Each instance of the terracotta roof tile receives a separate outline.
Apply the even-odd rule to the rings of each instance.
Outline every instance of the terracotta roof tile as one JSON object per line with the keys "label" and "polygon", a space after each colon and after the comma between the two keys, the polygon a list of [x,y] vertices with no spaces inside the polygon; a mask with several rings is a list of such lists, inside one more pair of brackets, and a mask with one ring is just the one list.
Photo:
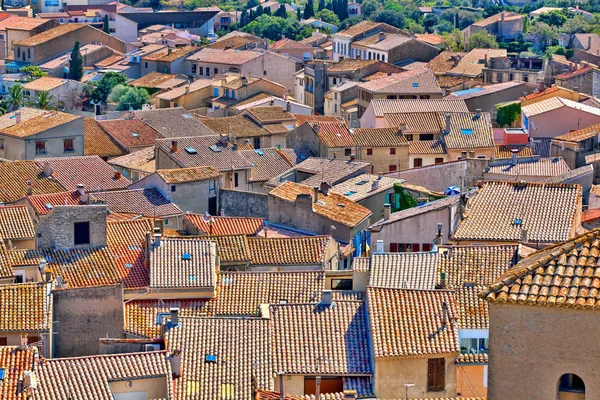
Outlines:
{"label": "terracotta roof tile", "polygon": [[457,315],[455,295],[452,291],[442,290],[412,290],[375,288],[369,287],[367,291],[370,325],[374,357],[398,357],[417,356],[421,357],[433,354],[459,353],[458,338],[458,326],[454,321]]}
{"label": "terracotta roof tile", "polygon": [[308,186],[318,187],[323,180],[327,182],[331,185],[335,185],[361,173],[363,173],[370,163],[364,162],[322,158],[310,157],[295,166],[288,171],[273,178],[266,183],[271,187],[277,187],[289,179],[288,174],[296,175],[301,184]]}
{"label": "terracotta roof tile", "polygon": [[274,370],[290,374],[329,374],[333,375],[350,374],[371,374],[370,355],[367,337],[366,315],[365,304],[361,301],[335,301],[335,307],[319,304],[294,304],[271,305],[269,322],[274,366]]}
{"label": "terracotta roof tile", "polygon": [[39,251],[31,250],[25,251],[24,257],[41,256],[47,261],[47,265],[53,272],[54,278],[60,277],[60,281],[64,282],[69,288],[119,284],[122,279],[114,259],[113,255],[107,247],[96,247],[92,248],[81,248],[62,250],[43,249]]}
{"label": "terracotta roof tile", "polygon": [[27,195],[28,189],[28,181],[31,182],[31,187],[33,194],[39,194],[63,192],[65,189],[61,184],[51,177],[46,177],[33,161],[17,161],[15,162],[6,162],[0,163],[0,200],[6,203],[13,202]]}
{"label": "terracotta roof tile", "polygon": [[305,152],[291,149],[264,148],[257,150],[238,150],[241,154],[251,162],[253,166],[250,170],[249,182],[260,182],[267,181],[283,173],[300,162],[308,158],[309,154]]}
{"label": "terracotta roof tile", "polygon": [[202,238],[214,240],[216,241],[217,251],[221,265],[225,263],[246,264],[250,262],[250,254],[247,241],[247,235],[225,235],[223,236],[202,236]]}
{"label": "terracotta roof tile", "polygon": [[11,126],[2,128],[0,132],[4,134],[21,138],[31,136],[76,120],[82,117],[56,111],[48,111],[43,114],[26,120],[22,120],[19,124],[15,124]]}
{"label": "terracotta roof tile", "polygon": [[156,170],[156,172],[167,184],[195,182],[213,179],[218,179],[220,176],[220,172],[209,166],[205,166],[203,167],[180,168],[174,169],[168,169]]}
{"label": "terracotta roof tile", "polygon": [[349,179],[343,182],[333,186],[330,190],[344,196],[353,201],[357,202],[382,192],[392,189],[396,183],[404,183],[403,179],[386,176],[381,176],[369,174],[362,174]]}
{"label": "terracotta roof tile", "polygon": [[527,230],[528,240],[543,242],[555,242],[568,239],[574,234],[576,217],[580,206],[582,189],[580,185],[540,183],[508,182],[487,181],[483,183],[477,194],[469,200],[465,213],[465,217],[459,224],[453,236],[455,240],[520,241],[523,229]]}
{"label": "terracotta roof tile", "polygon": [[368,147],[380,147],[403,146],[409,145],[406,138],[397,128],[375,128],[371,129],[367,128],[362,128],[358,129],[353,129],[351,132],[352,138],[355,146]]}
{"label": "terracotta roof tile", "polygon": [[149,189],[136,189],[106,192],[93,193],[94,200],[104,202],[107,204],[110,211],[120,213],[134,213],[148,217],[164,217],[168,216],[179,215],[183,213],[179,207],[167,199],[154,187]]}
{"label": "terracotta roof tile", "polygon": [[226,135],[231,135],[236,138],[257,137],[270,135],[270,133],[255,123],[244,115],[238,114],[239,115],[215,118],[203,117],[199,117],[199,120],[205,125],[217,134]]}
{"label": "terracotta roof tile", "polygon": [[306,237],[283,238],[273,238],[251,237],[247,238],[251,259],[251,265],[275,265],[279,266],[292,265],[310,265],[314,264],[323,265],[329,261],[325,259],[326,252],[332,240],[330,236],[304,236]]}
{"label": "terracotta roof tile", "polygon": [[294,115],[288,112],[279,106],[269,106],[265,107],[256,107],[248,108],[244,110],[258,121],[264,124],[267,123],[290,121],[296,122]]}
{"label": "terracotta roof tile", "polygon": [[153,146],[155,139],[162,137],[156,131],[139,120],[138,120],[132,119],[134,120],[120,120],[98,121],[98,123],[108,135],[124,148],[129,148],[141,146]]}
{"label": "terracotta roof tile", "polygon": [[61,24],[55,27],[38,34],[16,42],[14,42],[14,45],[19,46],[23,46],[32,47],[51,40],[55,39],[68,33],[73,32],[82,28],[88,25],[81,23],[70,23],[68,24]]}
{"label": "terracotta roof tile", "polygon": [[108,163],[111,165],[142,172],[149,174],[155,172],[155,145],[147,148],[118,157],[109,160]]}
{"label": "terracotta roof tile", "polygon": [[[166,336],[169,350],[184,350],[182,354],[182,376],[175,381],[177,398],[192,398],[200,400],[211,400],[221,396],[224,391],[237,400],[254,400],[252,383],[254,378],[258,387],[272,388],[274,384],[271,356],[271,347],[269,337],[267,320],[254,318],[203,318],[181,317],[180,326],[169,330]],[[206,362],[206,355],[216,355],[216,362]]]}
{"label": "terracotta roof tile", "polygon": [[596,137],[600,134],[600,124],[596,124],[588,127],[570,132],[559,136],[554,137],[553,140],[566,141],[576,142],[584,140],[591,138]]}
{"label": "terracotta roof tile", "polygon": [[[326,196],[319,192],[317,202],[313,204],[313,212],[324,217],[350,227],[356,226],[370,216],[371,212],[366,208],[348,199],[344,196],[331,192]],[[312,198],[314,190],[308,186],[291,182],[285,182],[284,184],[272,190],[269,194],[280,199],[295,203],[298,195],[307,195]]]}
{"label": "terracotta roof tile", "polygon": [[517,153],[517,157],[532,157],[533,153],[532,148],[528,146],[521,147],[517,146],[503,145],[496,145],[494,156],[495,159],[512,158],[512,154],[511,150],[514,148],[519,149],[519,152]]}
{"label": "terracotta roof tile", "polygon": [[332,65],[326,70],[329,72],[354,72],[361,69],[378,63],[380,61],[374,60],[364,60],[348,58],[345,58],[339,62]]}
{"label": "terracotta roof tile", "polygon": [[168,108],[134,111],[134,118],[141,121],[149,126],[159,133],[159,135],[165,138],[170,138],[211,135],[214,134],[211,130],[191,115],[188,111],[181,107]]}
{"label": "terracotta roof tile", "polygon": [[524,101],[531,100],[556,92],[560,90],[565,90],[562,88],[557,87],[559,86],[553,86],[551,87],[546,89],[542,91],[531,93],[525,96],[519,97],[522,102]]}
{"label": "terracotta roof tile", "polygon": [[35,238],[36,234],[30,214],[25,206],[0,206],[0,240],[25,239]]}
{"label": "terracotta roof tile", "polygon": [[381,117],[385,114],[400,113],[433,112],[469,112],[469,111],[463,99],[420,99],[416,100],[408,99],[398,99],[394,100],[382,99],[374,99],[371,103],[373,107],[376,117]]}
{"label": "terracotta roof tile", "polygon": [[376,287],[402,289],[423,289],[428,290],[435,289],[437,281],[437,275],[438,255],[434,252],[416,252],[412,253],[399,253],[373,254],[371,261],[369,286]]}
{"label": "terracotta roof tile", "polygon": [[452,75],[462,75],[474,77],[480,76],[485,65],[480,61],[486,58],[503,57],[507,57],[507,50],[503,49],[473,49],[461,59],[457,66],[446,72]]}
{"label": "terracotta roof tile", "polygon": [[[451,128],[449,133],[445,133],[442,137],[445,145],[448,149],[492,148],[494,147],[491,119],[490,113],[481,113],[478,117],[478,113],[450,113]],[[437,113],[440,120],[440,125],[444,126],[446,117],[443,113]]]}
{"label": "terracotta roof tile", "polygon": [[488,364],[488,354],[460,354],[457,358],[455,364],[459,365],[480,364]]}
{"label": "terracotta roof tile", "polygon": [[187,221],[194,225],[198,230],[207,235],[215,235],[219,236],[224,235],[256,235],[262,228],[263,230],[265,220],[261,218],[241,217],[226,217],[212,216],[212,229],[210,223],[204,220],[203,215],[199,214],[186,213],[184,217]]}
{"label": "terracotta roof tile", "polygon": [[365,90],[374,93],[442,93],[432,72],[427,69],[416,69],[387,76],[383,78],[363,83],[359,86],[360,90]]}
{"label": "terracotta roof tile", "polygon": [[49,214],[53,207],[59,205],[78,205],[83,204],[81,201],[81,196],[79,192],[75,190],[75,191],[62,192],[58,193],[38,195],[27,196],[27,200],[34,210],[37,215],[45,215]]}
{"label": "terracotta roof tile", "polygon": [[89,156],[96,155],[102,157],[116,157],[124,155],[125,153],[100,126],[94,118],[84,118],[84,155]]}
{"label": "terracotta roof tile", "polygon": [[572,71],[557,75],[553,78],[560,80],[567,80],[580,75],[585,74],[594,70],[595,69],[590,66],[585,66],[587,67],[580,68],[574,71]]}
{"label": "terracotta roof tile", "polygon": [[129,186],[131,183],[128,179],[122,176],[117,177],[115,170],[98,156],[76,156],[72,157],[37,158],[35,161],[39,169],[43,171],[45,163],[48,162],[52,170],[52,177],[63,186],[67,190],[76,190],[78,184],[83,184],[88,191],[111,190],[123,189]]}
{"label": "terracotta roof tile", "polygon": [[0,302],[3,306],[0,310],[0,331],[7,332],[15,332],[34,331],[49,332],[52,319],[52,301],[48,301],[49,289],[47,283],[23,283],[19,284],[0,285]]}
{"label": "terracotta roof tile", "polygon": [[46,76],[41,77],[28,82],[23,85],[23,90],[44,91],[49,91],[64,85],[70,81],[64,79]]}
{"label": "terracotta roof tile", "polygon": [[214,287],[216,282],[216,246],[215,241],[196,239],[162,238],[159,246],[153,246],[150,251],[149,267],[150,277],[150,287],[157,288],[185,288]]}
{"label": "terracotta roof tile", "polygon": [[487,174],[493,174],[511,176],[516,178],[529,176],[540,177],[551,177],[561,175],[570,171],[569,167],[562,157],[556,157],[554,158],[544,158],[526,162],[524,162],[517,160],[517,165],[508,164],[492,166],[488,166],[483,172]]}
{"label": "terracotta roof tile", "polygon": [[200,51],[186,58],[189,61],[195,61],[203,63],[210,63],[232,65],[242,65],[255,59],[261,56],[261,53],[253,51],[247,50],[223,49],[205,48]]}
{"label": "terracotta roof tile", "polygon": [[26,400],[29,395],[23,387],[22,383],[26,372],[30,372],[38,355],[37,347],[31,346],[21,349],[16,346],[2,346],[0,349],[0,366],[5,370],[5,374],[2,385],[0,389],[0,398],[7,400]]}
{"label": "terracotta roof tile", "polygon": [[409,142],[409,154],[413,155],[430,154],[446,154],[446,148],[442,140],[420,140],[418,141],[413,141]]}
{"label": "terracotta roof tile", "polygon": [[316,133],[316,134],[326,147],[331,148],[351,147],[354,146],[354,142],[349,130],[344,122],[307,122],[310,126]]}
{"label": "terracotta roof tile", "polygon": [[339,117],[331,116],[311,115],[293,114],[297,121],[296,125],[299,126],[307,122],[343,122],[343,118]]}
{"label": "terracotta roof tile", "polygon": [[596,258],[600,244],[599,232],[597,229],[562,243],[557,244],[537,252],[521,261],[516,266],[497,279],[479,295],[484,299],[490,302],[532,305],[541,305],[549,307],[559,307],[596,310],[600,305],[600,294],[597,276]]}

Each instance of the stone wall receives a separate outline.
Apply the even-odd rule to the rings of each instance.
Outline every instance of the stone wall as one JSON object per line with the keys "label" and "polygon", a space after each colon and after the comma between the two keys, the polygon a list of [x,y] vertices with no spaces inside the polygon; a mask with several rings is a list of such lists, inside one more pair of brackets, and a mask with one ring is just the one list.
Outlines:
{"label": "stone wall", "polygon": [[425,187],[430,190],[439,192],[443,192],[448,186],[454,186],[466,188],[473,187],[477,181],[483,179],[483,170],[489,161],[480,159],[469,159],[417,168],[410,169],[393,174],[387,175],[405,179],[408,183]]}
{"label": "stone wall", "polygon": [[122,338],[124,317],[123,306],[123,295],[121,286],[114,285],[58,290],[53,292],[54,322],[54,357],[68,357],[94,355],[99,353],[99,338]]}
{"label": "stone wall", "polygon": [[219,192],[219,203],[224,212],[225,216],[268,218],[268,206],[267,195],[262,193],[256,193],[222,188]]}
{"label": "stone wall", "polygon": [[74,247],[74,223],[79,222],[89,222],[90,232],[90,242],[89,246],[106,246],[106,218],[108,214],[108,209],[106,205],[61,205],[54,207],[50,213],[40,221],[36,228],[38,247],[44,248],[51,247],[66,249]]}

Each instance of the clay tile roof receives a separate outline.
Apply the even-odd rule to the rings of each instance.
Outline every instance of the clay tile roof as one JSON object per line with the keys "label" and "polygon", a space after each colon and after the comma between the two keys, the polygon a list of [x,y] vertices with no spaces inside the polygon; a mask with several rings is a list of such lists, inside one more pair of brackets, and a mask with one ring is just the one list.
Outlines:
{"label": "clay tile roof", "polygon": [[267,181],[281,174],[309,157],[309,153],[292,149],[263,148],[258,150],[237,150],[254,165],[250,170],[249,182],[262,182]]}
{"label": "clay tile roof", "polygon": [[145,262],[146,232],[152,233],[154,226],[151,219],[141,218],[142,219],[117,221],[107,221],[107,245],[113,255],[115,264],[122,278],[124,287],[127,288],[134,288],[147,287],[149,284],[149,274]]}
{"label": "clay tile roof", "polygon": [[566,90],[557,86],[553,86],[551,87],[546,89],[542,91],[531,93],[525,96],[520,97],[520,101],[532,100],[536,98],[540,97],[556,92],[560,90]]}
{"label": "clay tile roof", "polygon": [[[342,31],[336,33],[335,36],[344,36],[353,38],[357,36],[363,35],[372,31],[373,31],[382,26],[389,26],[389,25],[382,23],[365,20],[358,23]],[[398,28],[397,31],[401,31]]]}
{"label": "clay tile roof", "polygon": [[[249,318],[212,318],[180,317],[180,326],[169,330],[165,339],[169,350],[184,350],[182,358],[182,376],[175,381],[176,393],[177,398],[214,399],[220,397],[225,391],[237,400],[254,400],[253,379],[258,387],[273,387],[274,379],[271,354],[272,350],[269,338],[267,319]],[[207,355],[214,355],[218,358],[214,363],[205,361]]]}
{"label": "clay tile roof", "polygon": [[[150,253],[149,267],[150,275],[150,287],[157,288],[187,288],[214,287],[216,282],[216,246],[214,241],[198,239],[162,238],[160,246],[153,246]],[[189,254],[189,259],[184,258]]]}
{"label": "clay tile roof", "polygon": [[352,43],[353,46],[362,46],[373,49],[387,51],[394,49],[399,46],[403,44],[412,40],[413,38],[398,34],[383,33],[383,38],[380,37],[380,34],[371,35],[359,40]]}
{"label": "clay tile roof", "polygon": [[544,158],[526,162],[517,161],[516,165],[509,164],[507,165],[488,166],[484,172],[488,174],[493,174],[517,177],[531,176],[540,177],[552,177],[564,174],[571,170],[562,157],[557,157],[553,158]]}
{"label": "clay tile roof", "polygon": [[205,117],[199,117],[201,122],[217,134],[228,135],[230,134],[236,138],[257,137],[269,135],[269,132],[259,126],[250,119],[244,115],[238,114],[239,115],[215,118]]}
{"label": "clay tile roof", "polygon": [[314,47],[305,44],[288,38],[284,38],[273,43],[270,47],[272,49],[281,51],[286,50],[304,50],[305,52],[314,50]]}
{"label": "clay tile roof", "polygon": [[343,60],[328,67],[327,72],[352,72],[378,63],[378,60],[363,60],[347,58]]}
{"label": "clay tile roof", "polygon": [[459,223],[453,236],[455,240],[520,241],[522,236],[522,230],[527,230],[529,241],[550,242],[555,242],[569,239],[575,233],[577,216],[581,203],[582,189],[580,185],[568,184],[485,181],[475,196],[469,200],[465,213],[465,218]]}
{"label": "clay tile roof", "polygon": [[344,196],[353,201],[357,202],[382,192],[387,191],[392,189],[396,183],[403,183],[405,180],[393,177],[383,176],[368,174],[361,174],[338,184],[333,186],[330,190]]}
{"label": "clay tile roof", "polygon": [[459,365],[480,364],[488,364],[488,354],[483,353],[485,354],[460,354],[457,358],[455,362],[455,364]]}
{"label": "clay tile roof", "polygon": [[167,199],[155,188],[147,189],[136,189],[117,191],[93,193],[93,198],[106,203],[111,212],[124,213],[133,213],[150,217],[164,217],[183,214],[182,210],[176,205]]}
{"label": "clay tile roof", "polygon": [[244,46],[248,44],[251,44],[256,42],[254,39],[246,37],[240,36],[231,36],[233,37],[226,38],[212,43],[209,47],[213,49],[224,49],[229,48],[236,49]]}
{"label": "clay tile roof", "polygon": [[303,236],[305,237],[283,238],[274,238],[252,237],[247,239],[251,258],[251,265],[300,265],[305,264],[309,265],[314,264],[323,265],[328,262],[325,257],[328,246],[331,242],[331,236]]}
{"label": "clay tile roof", "polygon": [[494,156],[495,159],[499,159],[512,158],[512,149],[515,148],[519,149],[519,152],[517,153],[517,157],[533,157],[533,152],[531,147],[527,146],[519,147],[521,146],[500,145],[496,145]]}
{"label": "clay tile roof", "polygon": [[507,50],[503,49],[473,49],[461,59],[457,66],[448,71],[448,74],[455,75],[463,75],[473,77],[481,75],[482,71],[485,66],[486,65],[480,62],[486,58],[503,57],[507,57]]}
{"label": "clay tile roof", "polygon": [[427,33],[429,34],[416,34],[415,37],[420,41],[436,46],[441,45],[446,43],[446,39],[443,37],[439,35],[435,34],[431,34]]}
{"label": "clay tile roof", "polygon": [[171,101],[176,99],[189,93],[193,93],[211,86],[216,82],[210,79],[198,79],[191,83],[176,87],[166,92],[157,94],[158,98]]}
{"label": "clay tile roof", "polygon": [[182,46],[171,50],[170,53],[168,50],[164,52],[156,52],[162,55],[154,60],[162,62],[172,62],[180,58],[185,57],[201,49],[194,46]]}
{"label": "clay tile roof", "polygon": [[131,120],[121,120],[99,121],[98,123],[108,134],[112,138],[124,148],[129,148],[141,146],[151,146],[154,144],[154,140],[161,137],[156,131],[149,126],[138,120],[133,119]]}
{"label": "clay tile roof", "polygon": [[457,305],[457,322],[460,329],[489,329],[488,304],[477,296],[488,285],[492,283],[507,271],[514,267],[518,260],[518,245],[480,246],[440,246],[438,260],[438,279],[442,272],[446,272],[446,285],[448,289],[455,290]]}
{"label": "clay tile roof", "polygon": [[26,206],[0,206],[0,238],[5,240],[18,239],[28,239],[37,237],[36,236],[32,220]]}
{"label": "clay tile roof", "polygon": [[13,202],[27,195],[28,187],[28,181],[31,182],[31,187],[33,194],[55,193],[64,191],[65,189],[61,184],[51,177],[45,176],[34,161],[17,161],[15,162],[6,162],[0,163],[0,201],[7,203]]}
{"label": "clay tile roof", "polygon": [[235,235],[209,236],[205,235],[200,237],[207,239],[211,239],[216,241],[217,251],[221,265],[225,263],[242,264],[247,264],[250,260],[250,253],[248,248],[247,237],[246,235]]}
{"label": "clay tile roof", "polygon": [[[81,205],[81,196],[78,191],[74,191],[70,191],[57,193],[27,196],[27,200],[34,210],[37,215],[45,215],[49,214],[53,207],[59,205]],[[0,237],[4,237],[1,233]]]}
{"label": "clay tile roof", "polygon": [[189,61],[195,61],[207,64],[216,63],[214,64],[237,65],[242,65],[255,59],[263,55],[259,52],[246,50],[224,49],[225,50],[210,48],[205,48],[200,51],[186,58]]}
{"label": "clay tile roof", "polygon": [[594,70],[595,69],[590,66],[585,66],[587,67],[580,68],[574,71],[568,72],[561,74],[557,75],[554,77],[555,79],[564,80],[570,79],[589,72],[594,71]]}
{"label": "clay tile roof", "polygon": [[118,157],[109,160],[109,164],[112,165],[143,172],[149,174],[155,172],[155,145],[147,148],[140,150]]}
{"label": "clay tile roof", "polygon": [[[36,368],[37,382],[36,399],[45,400],[66,399],[70,397],[84,398],[89,399],[93,398],[106,400],[112,398],[111,382],[153,378],[162,378],[167,389],[167,398],[172,398],[172,373],[166,351],[157,351],[126,354],[100,355],[81,357],[53,359],[45,359]],[[69,379],[61,377],[70,377]]]}
{"label": "clay tile roof", "polygon": [[30,81],[23,85],[23,89],[25,90],[44,91],[48,91],[54,89],[63,85],[69,81],[64,79],[46,76]]}
{"label": "clay tile roof", "polygon": [[354,146],[353,138],[348,128],[344,122],[308,122],[309,126],[314,130],[321,141],[326,147],[331,148],[350,147]]}
{"label": "clay tile roof", "polygon": [[360,84],[360,90],[366,90],[375,93],[441,93],[441,90],[431,70],[427,69],[415,69],[387,76],[380,79],[373,80]]}
{"label": "clay tile roof", "polygon": [[126,153],[113,140],[99,124],[94,118],[84,118],[83,125],[84,123],[84,155],[89,156],[96,155],[102,157],[116,157],[124,155]]}
{"label": "clay tile roof", "polygon": [[434,289],[437,281],[437,271],[438,255],[434,252],[416,252],[412,253],[399,253],[373,254],[371,262],[369,286],[402,289]]}
{"label": "clay tile roof", "polygon": [[[450,113],[451,128],[449,133],[443,133],[442,139],[447,149],[495,148],[494,147],[491,117],[489,113],[481,113],[478,117],[477,113]],[[438,117],[440,122],[440,127],[445,125],[446,113],[438,113]]]}
{"label": "clay tile roof", "polygon": [[0,310],[0,331],[5,332],[13,332],[34,331],[49,332],[52,321],[52,300],[48,301],[48,285],[45,283],[24,283],[20,284],[14,284],[0,285],[0,303],[4,305]]}
{"label": "clay tile roof", "polygon": [[335,301],[335,307],[319,304],[289,304],[271,305],[269,325],[272,341],[274,370],[290,374],[329,374],[334,375],[349,374],[358,375],[363,374],[368,375],[372,373],[371,369],[365,306],[363,301]]}
{"label": "clay tile roof", "polygon": [[[324,217],[347,226],[352,227],[356,226],[371,215],[371,211],[359,204],[352,201],[341,195],[331,192],[326,196],[319,192],[317,202],[313,204],[313,212]],[[294,203],[296,203],[298,195],[308,195],[312,198],[314,190],[308,186],[291,182],[285,182],[284,184],[272,190],[269,195]]]}
{"label": "clay tile roof", "polygon": [[269,106],[265,107],[256,107],[248,108],[244,111],[251,115],[257,120],[264,124],[264,123],[268,123],[288,121],[292,121],[296,122],[296,119],[293,114],[289,113],[280,106]]}
{"label": "clay tile roof", "polygon": [[395,99],[391,100],[385,99],[374,99],[371,103],[375,112],[376,117],[381,117],[385,114],[400,113],[436,112],[469,112],[463,99],[419,99],[415,100],[411,99]]}
{"label": "clay tile roof", "polygon": [[0,349],[0,364],[5,371],[2,387],[0,389],[0,398],[7,400],[26,400],[28,395],[27,391],[23,389],[23,385],[24,373],[31,371],[35,360],[38,356],[37,346],[30,346],[22,350],[16,346],[2,346]]}
{"label": "clay tile roof", "polygon": [[413,141],[409,142],[409,154],[413,155],[428,154],[446,154],[446,148],[442,140],[424,140],[422,141]]}
{"label": "clay tile roof", "polygon": [[409,144],[405,136],[397,128],[360,128],[351,130],[352,138],[355,146],[370,147],[381,147],[404,146]]}
{"label": "clay tile roof", "polygon": [[213,221],[212,226],[203,218],[204,216],[200,214],[186,213],[183,217],[201,232],[208,235],[216,235],[220,236],[225,235],[256,235],[262,228],[263,230],[265,220],[262,218],[240,217],[225,217],[213,216],[211,217]]}
{"label": "clay tile roof", "polygon": [[14,46],[23,46],[32,47],[50,41],[66,34],[83,28],[87,24],[79,23],[71,23],[67,24],[61,24],[55,27],[38,34],[16,42],[14,42]]}
{"label": "clay tile roof", "polygon": [[554,137],[553,140],[567,141],[576,142],[592,138],[597,137],[600,132],[600,124],[596,124],[585,128],[577,130],[558,136]]}
{"label": "clay tile roof", "polygon": [[[331,159],[311,157],[298,164],[287,172],[279,175],[267,182],[267,186],[277,187],[286,181],[287,174],[295,172],[302,175],[298,177],[301,184],[314,187],[319,186],[323,180],[332,185],[340,183],[360,173],[364,173],[364,171],[371,163],[352,161],[337,159]],[[310,177],[306,178],[307,174]]]}
{"label": "clay tile roof", "polygon": [[81,117],[71,114],[64,113],[59,111],[48,111],[43,114],[26,120],[22,120],[19,124],[15,124],[11,126],[2,128],[0,132],[4,134],[21,138],[31,136],[76,120],[81,118]]}
{"label": "clay tile roof", "polygon": [[289,304],[301,304],[315,302],[321,300],[321,294],[325,287],[325,279],[322,271],[288,271],[284,272],[220,272],[218,294],[214,307],[216,315],[228,315],[232,316],[241,315],[256,316],[260,315],[260,305],[265,304],[278,304],[283,301]]}
{"label": "clay tile roof", "polygon": [[332,116],[310,115],[293,114],[297,121],[296,125],[299,126],[307,122],[343,122],[343,118],[339,117]]}
{"label": "clay tile roof", "polygon": [[188,111],[181,107],[171,108],[144,110],[140,110],[134,111],[134,118],[139,120],[153,128],[156,131],[164,138],[169,138],[210,135],[214,134],[211,130],[191,115]]}
{"label": "clay tile roof", "polygon": [[[455,293],[447,290],[415,290],[378,288],[368,287],[367,294],[369,313],[369,319],[374,357],[405,357],[416,356],[421,357],[431,354],[438,354],[459,353],[460,349],[458,343],[458,326],[454,321],[457,315]],[[447,308],[447,320],[444,326],[444,303]]]}
{"label": "clay tile roof", "polygon": [[72,157],[37,158],[35,161],[39,169],[43,171],[45,163],[48,162],[52,170],[52,177],[68,190],[75,190],[78,184],[83,184],[88,191],[107,190],[113,190],[127,188],[131,183],[128,179],[122,176],[117,177],[113,168],[98,156],[75,156]]}
{"label": "clay tile roof", "polygon": [[506,303],[596,310],[600,305],[600,292],[598,291],[596,258],[600,244],[599,232],[597,229],[562,243],[557,244],[537,252],[521,261],[513,268],[497,279],[480,294],[481,298],[493,303]]}
{"label": "clay tile roof", "polygon": [[[180,78],[175,74],[169,74],[153,71],[137,79],[129,82],[130,87],[131,86],[149,88],[165,89],[169,89],[178,86],[182,84],[187,83],[187,80]],[[155,53],[152,55],[159,54],[161,53]],[[144,59],[148,59],[146,56]]]}
{"label": "clay tile roof", "polygon": [[203,167],[180,168],[172,169],[168,169],[156,170],[156,174],[160,176],[162,180],[169,184],[195,182],[213,179],[218,179],[220,176],[220,172],[209,166],[205,166]]}
{"label": "clay tile roof", "polygon": [[501,22],[502,20],[507,21],[512,21],[521,19],[526,16],[508,11],[504,11],[491,16],[482,20],[476,21],[473,25],[482,27],[486,27],[494,23]]}

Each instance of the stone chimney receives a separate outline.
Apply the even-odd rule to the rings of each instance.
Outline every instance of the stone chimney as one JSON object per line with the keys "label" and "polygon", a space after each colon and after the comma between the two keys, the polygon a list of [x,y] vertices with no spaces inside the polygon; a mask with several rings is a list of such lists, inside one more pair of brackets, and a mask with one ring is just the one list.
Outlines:
{"label": "stone chimney", "polygon": [[173,326],[177,326],[179,324],[178,319],[179,308],[175,308],[177,307],[173,308],[170,308],[170,321]]}
{"label": "stone chimney", "polygon": [[117,180],[121,179],[121,172],[117,171],[115,171],[114,175],[114,179]]}
{"label": "stone chimney", "polygon": [[587,50],[590,50],[592,46],[591,44],[592,42],[592,38],[591,33],[588,37],[588,41]]}
{"label": "stone chimney", "polygon": [[450,114],[446,114],[445,121],[445,133],[448,134],[451,132],[451,116]]}
{"label": "stone chimney", "polygon": [[503,12],[505,11],[501,12],[500,19],[501,22],[504,22],[505,18],[505,12]]}
{"label": "stone chimney", "polygon": [[45,161],[44,164],[44,175],[48,177],[51,176],[53,171],[49,161]]}
{"label": "stone chimney", "polygon": [[176,140],[172,140],[171,143],[171,151],[172,153],[176,153],[178,150],[178,141]]}
{"label": "stone chimney", "polygon": [[314,187],[313,190],[313,203],[317,203],[318,201],[319,188],[318,187]]}
{"label": "stone chimney", "polygon": [[86,192],[85,191],[85,185],[81,184],[77,184],[77,191],[81,197],[85,196]]}
{"label": "stone chimney", "polygon": [[171,365],[172,373],[174,378],[179,377],[181,374],[181,355],[180,351],[176,350],[175,350],[168,358]]}
{"label": "stone chimney", "polygon": [[391,215],[391,204],[387,203],[385,204],[384,205],[384,220],[389,220]]}

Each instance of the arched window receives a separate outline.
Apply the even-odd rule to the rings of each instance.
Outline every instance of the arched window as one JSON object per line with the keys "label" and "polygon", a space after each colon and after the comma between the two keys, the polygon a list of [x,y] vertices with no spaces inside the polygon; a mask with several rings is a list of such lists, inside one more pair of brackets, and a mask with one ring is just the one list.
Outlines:
{"label": "arched window", "polygon": [[[560,392],[567,392],[574,393],[585,394],[585,385],[583,380],[577,375],[570,373],[566,373],[561,376],[559,382],[559,400],[561,396]],[[582,400],[585,397],[581,397]]]}

